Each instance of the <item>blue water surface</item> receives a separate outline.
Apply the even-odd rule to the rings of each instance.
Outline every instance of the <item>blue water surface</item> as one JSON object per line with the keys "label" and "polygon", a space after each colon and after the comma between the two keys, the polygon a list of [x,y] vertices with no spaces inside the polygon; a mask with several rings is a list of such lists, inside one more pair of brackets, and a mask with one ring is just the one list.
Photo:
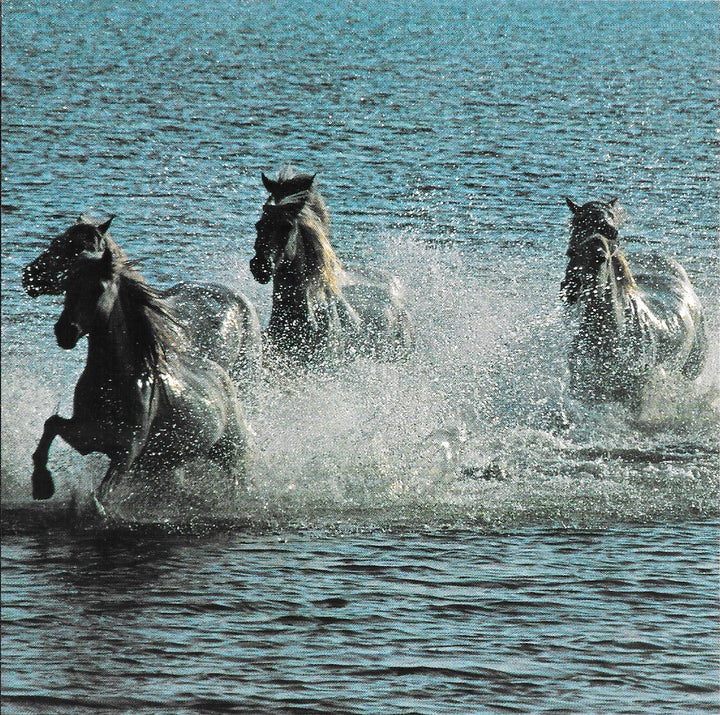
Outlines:
{"label": "blue water surface", "polygon": [[[6,713],[499,713],[690,713],[718,711],[718,293],[718,83],[720,16],[716,2],[343,2],[167,1],[39,3],[3,2],[2,69],[2,701]],[[332,215],[334,244],[341,258],[390,269],[402,280],[418,334],[418,353],[404,365],[353,364],[330,376],[264,382],[256,402],[242,405],[255,433],[247,499],[237,508],[218,503],[210,484],[193,502],[118,505],[121,524],[99,522],[88,499],[107,465],[102,456],[81,457],[58,440],[50,460],[59,491],[50,503],[31,503],[30,456],[49,414],[68,414],[86,350],[61,351],[52,335],[61,300],[27,297],[20,284],[21,269],[83,212],[102,220],[114,213],[112,234],[152,284],[162,288],[183,279],[221,281],[247,294],[267,321],[270,290],[253,282],[248,266],[265,191],[259,177],[287,163],[316,174]],[[563,197],[580,201],[617,196],[627,215],[620,235],[629,254],[661,251],[681,260],[707,309],[712,355],[697,384],[660,383],[641,416],[618,405],[564,404],[567,352],[574,325],[558,301],[570,217]],[[562,404],[570,423],[558,428]]]}

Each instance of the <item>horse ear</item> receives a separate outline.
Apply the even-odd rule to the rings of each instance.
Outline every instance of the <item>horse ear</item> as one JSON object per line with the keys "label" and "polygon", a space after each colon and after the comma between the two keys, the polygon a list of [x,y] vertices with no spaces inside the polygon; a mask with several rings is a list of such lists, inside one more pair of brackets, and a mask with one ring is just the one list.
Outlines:
{"label": "horse ear", "polygon": [[609,205],[614,208],[615,206],[618,201],[618,197],[614,197],[608,201]]}
{"label": "horse ear", "polygon": [[573,214],[577,212],[580,208],[580,206],[573,201],[573,200],[568,197],[565,197],[566,202],[569,208]]}
{"label": "horse ear", "polygon": [[97,227],[100,234],[103,236],[106,234],[115,215],[111,215],[109,219],[105,222]]}
{"label": "horse ear", "polygon": [[295,192],[308,191],[312,190],[317,173],[310,175],[302,175],[293,179],[294,184],[293,189]]}
{"label": "horse ear", "polygon": [[270,179],[263,173],[261,173],[261,176],[263,184],[269,193],[274,196],[277,192],[278,188],[278,182],[274,181]]}

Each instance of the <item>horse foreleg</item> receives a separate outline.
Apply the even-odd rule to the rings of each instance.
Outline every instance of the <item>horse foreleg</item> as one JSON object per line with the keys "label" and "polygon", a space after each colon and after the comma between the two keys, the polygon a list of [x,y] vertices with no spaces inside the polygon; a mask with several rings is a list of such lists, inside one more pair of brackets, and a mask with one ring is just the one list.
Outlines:
{"label": "horse foreleg", "polygon": [[246,484],[246,463],[250,430],[241,415],[236,412],[230,419],[225,432],[208,453],[208,457],[218,465],[222,471],[230,477],[235,488],[243,488]]}
{"label": "horse foreleg", "polygon": [[52,442],[58,433],[58,422],[64,419],[57,415],[53,415],[45,421],[42,435],[35,451],[32,456],[34,467],[32,475],[32,493],[33,499],[40,500],[49,499],[54,493],[55,489],[51,474],[47,467],[47,463],[49,456],[49,450]]}
{"label": "horse foreleg", "polygon": [[149,422],[141,427],[134,429],[127,440],[121,440],[126,446],[117,446],[110,455],[111,464],[97,490],[96,503],[104,499],[111,491],[118,477],[126,473],[132,468],[147,440],[149,428]]}
{"label": "horse foreleg", "polygon": [[32,487],[33,499],[48,499],[54,494],[55,488],[51,473],[47,467],[50,447],[55,437],[59,436],[83,456],[95,451],[106,452],[105,435],[95,423],[81,422],[71,419],[63,418],[56,414],[47,419],[44,425],[43,432],[36,449],[32,456],[34,467],[32,477]]}

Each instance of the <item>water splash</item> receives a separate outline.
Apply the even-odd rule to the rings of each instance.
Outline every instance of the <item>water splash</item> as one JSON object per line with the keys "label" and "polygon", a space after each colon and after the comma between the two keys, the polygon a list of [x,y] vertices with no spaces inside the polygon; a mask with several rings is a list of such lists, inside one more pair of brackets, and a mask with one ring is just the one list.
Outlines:
{"label": "water splash", "polygon": [[[432,247],[403,236],[384,244],[381,261],[405,281],[419,339],[418,353],[405,362],[390,365],[360,359],[333,374],[281,380],[270,375],[245,411],[255,433],[246,489],[238,496],[200,464],[188,469],[179,482],[168,485],[160,497],[154,488],[138,486],[118,490],[112,510],[120,520],[176,523],[215,518],[258,528],[295,525],[320,526],[338,523],[385,528],[439,524],[477,528],[507,528],[530,523],[575,525],[702,518],[716,514],[718,505],[716,357],[696,386],[659,381],[641,413],[632,414],[618,405],[589,406],[568,400],[564,393],[566,356],[570,334],[546,266],[504,265],[502,274],[478,266],[478,261],[455,247]],[[30,456],[44,420],[59,398],[67,407],[75,380],[70,370],[34,370],[10,360],[3,383],[3,505],[26,504],[29,498]],[[91,484],[97,485],[108,463],[104,457],[81,458],[58,440],[52,458],[58,485],[58,502],[86,514]],[[247,273],[243,260],[218,277],[248,293],[266,317],[270,294],[238,276]]]}

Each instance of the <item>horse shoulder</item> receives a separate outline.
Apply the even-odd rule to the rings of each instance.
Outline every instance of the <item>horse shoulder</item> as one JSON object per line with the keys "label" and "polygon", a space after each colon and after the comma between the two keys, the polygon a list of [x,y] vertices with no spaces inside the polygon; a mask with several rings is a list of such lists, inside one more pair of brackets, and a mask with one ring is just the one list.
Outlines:
{"label": "horse shoulder", "polygon": [[146,435],[152,424],[156,406],[151,382],[134,379],[129,384],[127,380],[111,378],[105,373],[86,369],[81,375],[75,387],[74,395],[72,423],[87,425],[84,429],[92,439],[94,451],[99,451],[113,458],[118,454],[127,452],[139,435]]}

